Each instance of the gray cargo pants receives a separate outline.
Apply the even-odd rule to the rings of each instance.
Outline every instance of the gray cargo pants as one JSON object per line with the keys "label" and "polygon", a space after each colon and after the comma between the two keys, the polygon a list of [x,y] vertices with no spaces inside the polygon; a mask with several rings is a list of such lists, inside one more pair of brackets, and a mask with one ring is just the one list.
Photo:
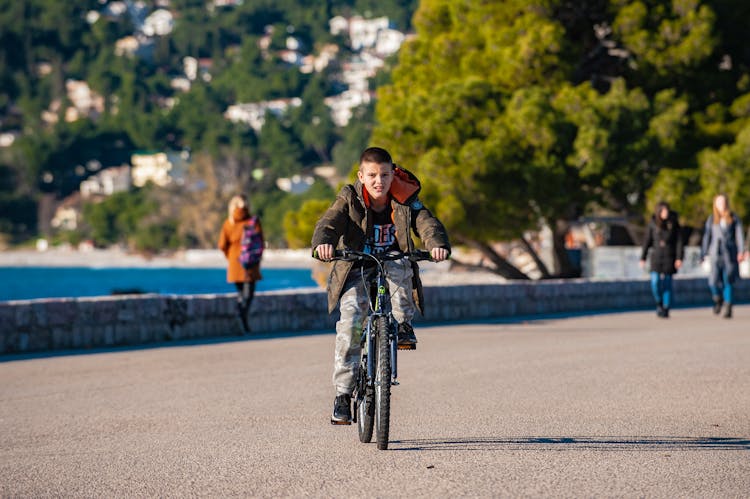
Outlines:
{"label": "gray cargo pants", "polygon": [[[351,394],[354,388],[356,371],[360,354],[360,344],[364,323],[369,311],[367,283],[368,270],[362,278],[362,269],[353,269],[347,277],[339,303],[340,317],[336,324],[335,356],[334,361],[333,382],[337,394]],[[391,295],[392,312],[397,322],[411,322],[415,311],[412,293],[412,278],[413,274],[411,264],[408,260],[385,261],[388,285]]]}

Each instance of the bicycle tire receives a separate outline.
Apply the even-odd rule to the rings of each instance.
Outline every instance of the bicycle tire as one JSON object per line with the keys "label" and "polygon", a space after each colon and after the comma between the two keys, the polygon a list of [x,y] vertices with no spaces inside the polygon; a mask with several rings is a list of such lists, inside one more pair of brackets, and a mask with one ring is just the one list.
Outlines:
{"label": "bicycle tire", "polygon": [[361,358],[359,369],[359,379],[358,386],[364,390],[364,397],[356,402],[355,410],[357,415],[358,435],[361,443],[369,443],[372,439],[374,424],[374,393],[371,387],[367,386],[367,363],[366,365],[367,358],[364,354]]}
{"label": "bicycle tire", "polygon": [[383,450],[387,449],[389,436],[390,410],[391,368],[390,356],[389,333],[388,320],[384,317],[379,317],[376,322],[376,349],[377,353],[375,379],[375,416],[376,438],[378,449]]}

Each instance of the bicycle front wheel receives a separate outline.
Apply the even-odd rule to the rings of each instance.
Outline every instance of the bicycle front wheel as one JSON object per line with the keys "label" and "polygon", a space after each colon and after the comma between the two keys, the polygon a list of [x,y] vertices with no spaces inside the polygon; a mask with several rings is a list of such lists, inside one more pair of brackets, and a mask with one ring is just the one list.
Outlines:
{"label": "bicycle front wheel", "polygon": [[379,317],[376,321],[376,349],[377,355],[376,362],[375,385],[375,424],[377,435],[377,445],[378,449],[384,450],[388,448],[390,413],[391,364],[390,352],[388,319],[384,317]]}
{"label": "bicycle front wheel", "polygon": [[371,386],[367,385],[367,358],[364,354],[361,359],[358,373],[358,392],[364,394],[361,398],[357,396],[356,409],[359,440],[364,443],[369,443],[372,437],[374,425],[374,415],[375,411],[374,398],[374,392]]}

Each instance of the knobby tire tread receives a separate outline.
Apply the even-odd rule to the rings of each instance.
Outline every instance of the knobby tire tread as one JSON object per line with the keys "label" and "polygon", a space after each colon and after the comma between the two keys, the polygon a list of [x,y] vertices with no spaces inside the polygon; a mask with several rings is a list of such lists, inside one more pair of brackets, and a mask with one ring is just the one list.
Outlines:
{"label": "knobby tire tread", "polygon": [[388,321],[386,317],[378,317],[376,324],[376,332],[377,336],[376,345],[377,355],[376,362],[375,419],[377,447],[381,450],[387,449],[389,436],[391,375],[389,335]]}
{"label": "knobby tire tread", "polygon": [[[369,386],[365,390],[365,396],[363,400],[356,405],[358,432],[360,442],[367,443],[371,442],[374,425],[374,392]],[[360,370],[359,376],[366,376],[367,371],[366,358],[362,355],[359,368]],[[360,386],[365,385],[362,382]]]}

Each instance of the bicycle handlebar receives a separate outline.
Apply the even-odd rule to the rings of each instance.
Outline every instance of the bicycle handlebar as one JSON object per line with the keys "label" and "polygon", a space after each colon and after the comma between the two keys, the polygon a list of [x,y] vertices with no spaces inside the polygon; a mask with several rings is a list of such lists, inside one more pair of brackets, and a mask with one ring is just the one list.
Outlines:
{"label": "bicycle handlebar", "polygon": [[[416,249],[410,252],[394,251],[390,251],[379,254],[372,254],[350,249],[336,249],[331,260],[354,261],[361,261],[367,259],[375,260],[380,262],[385,261],[391,261],[406,258],[413,262],[422,261],[434,261],[431,256],[430,252]],[[315,259],[320,259],[316,250],[313,255]]]}

